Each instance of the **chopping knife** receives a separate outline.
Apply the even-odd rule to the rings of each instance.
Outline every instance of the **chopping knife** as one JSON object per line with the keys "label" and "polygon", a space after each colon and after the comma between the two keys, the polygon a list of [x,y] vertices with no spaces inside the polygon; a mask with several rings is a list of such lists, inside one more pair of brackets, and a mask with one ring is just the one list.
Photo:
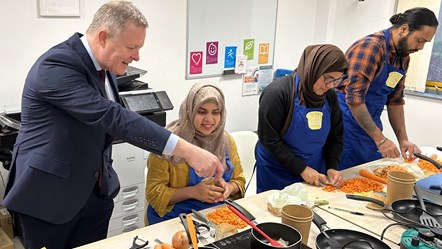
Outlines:
{"label": "chopping knife", "polygon": [[217,227],[218,226],[211,221],[203,214],[198,211],[197,211],[193,209],[191,210],[195,217],[199,220],[208,225],[210,229],[210,233],[211,237],[213,237],[215,236],[215,232]]}

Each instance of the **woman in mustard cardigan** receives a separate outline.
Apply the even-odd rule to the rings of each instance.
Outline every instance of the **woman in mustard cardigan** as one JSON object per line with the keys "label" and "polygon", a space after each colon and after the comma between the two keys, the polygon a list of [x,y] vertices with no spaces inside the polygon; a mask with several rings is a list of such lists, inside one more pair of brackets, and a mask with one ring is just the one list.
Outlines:
{"label": "woman in mustard cardigan", "polygon": [[226,114],[224,96],[220,88],[213,84],[196,83],[191,89],[181,105],[179,113],[179,119],[168,124],[166,128],[191,143],[205,149],[218,156],[225,170],[223,178],[220,182],[216,182],[211,178],[202,178],[181,158],[176,156],[162,157],[150,154],[147,164],[148,170],[146,181],[146,197],[149,204],[147,211],[148,224],[153,224],[177,217],[181,213],[190,213],[191,209],[200,210],[217,205],[226,198],[238,199],[243,197],[245,192],[245,178],[234,140],[225,129]]}

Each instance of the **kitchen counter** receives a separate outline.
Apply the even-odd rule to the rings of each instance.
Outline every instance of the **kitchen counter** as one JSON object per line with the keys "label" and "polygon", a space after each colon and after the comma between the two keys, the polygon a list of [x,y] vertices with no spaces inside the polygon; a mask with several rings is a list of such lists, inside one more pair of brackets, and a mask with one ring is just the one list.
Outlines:
{"label": "kitchen counter", "polygon": [[[384,228],[393,222],[385,217],[381,212],[368,209],[365,207],[367,202],[347,200],[344,193],[339,191],[333,192],[326,192],[321,189],[323,188],[304,184],[309,193],[309,199],[325,199],[329,201],[331,206],[354,210],[366,214],[363,216],[356,215],[336,210],[328,209],[328,206],[321,206],[312,208],[326,221],[330,229],[349,229],[358,231],[369,234],[378,238]],[[148,241],[151,248],[155,245],[154,239],[158,239],[164,242],[171,244],[171,240],[174,233],[184,229],[177,218],[135,230],[86,245],[79,248],[85,249],[116,248],[126,249],[131,247],[135,236]],[[281,222],[281,218],[276,216],[267,210],[267,204],[266,197],[278,190],[272,190],[247,197],[236,201],[250,211],[256,218],[257,222]],[[392,248],[397,248],[402,234],[406,230],[398,226],[393,226],[386,231],[384,242]],[[321,231],[312,223],[307,246],[314,248],[316,237]],[[362,165],[344,171],[344,175],[345,179],[359,177],[358,171]],[[206,213],[210,211],[210,210],[203,210],[202,213]],[[209,238],[207,242],[213,242],[213,239]]]}
{"label": "kitchen counter", "polygon": [[[329,201],[329,205],[321,206],[315,208],[315,211],[319,209],[323,211],[331,214],[347,222],[355,225],[363,229],[364,232],[370,232],[375,233],[379,239],[383,231],[388,225],[395,223],[395,221],[387,218],[380,210],[374,210],[366,207],[369,202],[359,201],[348,199],[346,197],[346,193],[337,190],[334,192],[329,192],[323,191],[321,187],[311,186],[313,185],[304,184],[309,194],[309,199],[325,199]],[[400,242],[402,234],[406,229],[401,226],[392,226],[385,231],[384,238],[384,242],[389,242],[392,244],[396,245]],[[368,164],[372,164],[374,162],[368,162],[370,163],[347,169],[343,171],[344,179],[350,179],[363,176],[359,176],[359,170]],[[363,216],[352,214],[348,212],[328,208],[330,206],[358,212],[365,214]],[[384,211],[388,217],[394,218],[393,216],[389,211]],[[386,159],[380,159],[380,163]]]}

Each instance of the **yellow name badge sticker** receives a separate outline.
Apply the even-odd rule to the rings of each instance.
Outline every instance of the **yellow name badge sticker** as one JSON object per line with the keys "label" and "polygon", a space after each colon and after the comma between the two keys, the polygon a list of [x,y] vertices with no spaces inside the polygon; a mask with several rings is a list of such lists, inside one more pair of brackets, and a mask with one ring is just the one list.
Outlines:
{"label": "yellow name badge sticker", "polygon": [[308,125],[311,130],[317,130],[321,129],[322,125],[322,119],[323,113],[321,112],[315,111],[311,111],[313,112],[309,112],[306,116],[308,121]]}
{"label": "yellow name badge sticker", "polygon": [[386,81],[386,84],[388,87],[395,88],[399,81],[402,79],[403,75],[403,74],[393,71],[391,72],[390,72],[388,77]]}

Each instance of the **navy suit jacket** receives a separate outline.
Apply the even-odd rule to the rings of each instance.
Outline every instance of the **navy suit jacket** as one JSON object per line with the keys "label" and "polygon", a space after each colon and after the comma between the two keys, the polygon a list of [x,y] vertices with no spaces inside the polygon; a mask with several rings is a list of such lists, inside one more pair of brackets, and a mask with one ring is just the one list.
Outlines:
{"label": "navy suit jacket", "polygon": [[[170,135],[170,132],[136,113],[126,109],[119,104],[109,100],[103,96],[105,92],[93,62],[80,40],[81,34],[76,33],[66,41],[55,46],[42,55],[31,68],[25,81],[22,98],[21,126],[14,149],[10,172],[3,204],[9,209],[55,224],[61,224],[70,221],[81,209],[94,189],[100,170],[103,170],[103,179],[100,191],[103,198],[114,198],[119,191],[119,182],[116,174],[112,167],[111,148],[113,137],[117,138],[154,153],[161,154]],[[115,76],[109,73],[108,77],[117,100],[119,99]]]}

